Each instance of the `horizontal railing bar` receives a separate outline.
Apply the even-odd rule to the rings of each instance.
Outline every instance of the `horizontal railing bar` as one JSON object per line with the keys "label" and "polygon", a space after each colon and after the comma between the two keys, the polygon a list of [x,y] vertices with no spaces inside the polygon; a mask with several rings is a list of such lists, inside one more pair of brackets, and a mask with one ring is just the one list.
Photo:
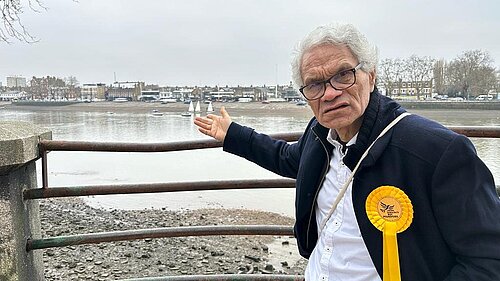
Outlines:
{"label": "horizontal railing bar", "polygon": [[[113,142],[96,142],[74,141],[41,140],[38,145],[42,151],[88,151],[111,152],[165,152],[200,149],[222,147],[222,143],[214,140],[205,140],[187,141],[163,143],[135,143]],[[289,133],[270,134],[273,138],[280,139],[287,141],[296,141],[303,134],[300,132],[293,132]]]}
{"label": "horizontal railing bar", "polygon": [[122,280],[120,281],[304,281],[304,275],[288,275],[254,274],[226,274],[222,275],[198,275],[176,276],[154,277],[139,278]]}
{"label": "horizontal railing bar", "polygon": [[[134,143],[112,142],[98,142],[70,141],[41,140],[39,144],[42,151],[88,151],[111,152],[164,152],[213,148],[221,147],[223,143],[213,140],[207,140],[187,141],[163,143]],[[500,127],[496,126],[450,126],[448,128],[458,133],[471,137],[500,138]],[[303,132],[291,132],[287,133],[270,134],[271,137],[288,141],[295,141],[299,139]]]}
{"label": "horizontal railing bar", "polygon": [[48,151],[84,151],[107,152],[165,152],[200,149],[221,147],[222,143],[213,140],[187,141],[163,143],[136,143],[114,142],[98,142],[76,141],[40,140],[39,145],[40,149]]}
{"label": "horizontal railing bar", "polygon": [[23,191],[23,198],[27,200],[30,199],[37,199],[63,197],[101,195],[120,194],[149,193],[168,192],[191,191],[216,190],[241,189],[276,188],[295,188],[295,180],[287,179],[260,179],[258,180],[232,180],[185,182],[163,183],[139,184],[109,185],[78,186],[66,187],[57,187],[45,188],[27,189]]}
{"label": "horizontal railing bar", "polygon": [[500,126],[449,126],[448,128],[456,133],[464,135],[468,137],[493,138],[500,138]]}
{"label": "horizontal railing bar", "polygon": [[61,247],[85,244],[93,244],[105,242],[111,242],[127,240],[133,240],[149,238],[168,238],[175,237],[198,236],[233,235],[293,235],[293,226],[265,225],[219,225],[217,226],[200,226],[178,227],[172,227],[145,229],[136,230],[105,232],[66,236],[62,236],[40,239],[28,239],[26,247],[27,251],[56,247]]}

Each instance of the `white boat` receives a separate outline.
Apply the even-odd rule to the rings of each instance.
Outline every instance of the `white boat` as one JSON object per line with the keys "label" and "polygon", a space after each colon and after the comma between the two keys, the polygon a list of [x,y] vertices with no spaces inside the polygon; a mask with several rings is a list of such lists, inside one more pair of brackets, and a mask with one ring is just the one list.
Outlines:
{"label": "white boat", "polygon": [[195,110],[194,111],[194,106],[192,101],[190,101],[188,109],[188,112],[194,112]]}
{"label": "white boat", "polygon": [[270,103],[274,103],[287,102],[287,100],[283,98],[269,98],[266,100]]}
{"label": "white boat", "polygon": [[163,116],[163,113],[158,111],[159,110],[154,109],[156,110],[152,110],[152,115],[155,116]]}
{"label": "white boat", "polygon": [[200,103],[201,102],[197,101],[196,106],[194,111],[197,112],[201,112],[201,108]]}
{"label": "white boat", "polygon": [[248,97],[240,97],[239,99],[238,97],[238,102],[243,103],[251,102],[252,100],[252,98]]}
{"label": "white boat", "polygon": [[118,97],[120,98],[116,98],[112,101],[117,102],[126,102],[130,101],[128,99],[123,97]]}
{"label": "white boat", "polygon": [[194,112],[195,111],[194,106],[192,101],[190,101],[188,109],[188,111],[181,113],[181,116],[186,117],[191,117]]}
{"label": "white boat", "polygon": [[300,100],[296,102],[296,105],[299,106],[306,106],[307,104],[307,102],[303,100]]}
{"label": "white boat", "polygon": [[214,111],[213,106],[212,107],[212,102],[210,101],[207,108],[207,113],[215,112]]}
{"label": "white boat", "polygon": [[172,103],[176,103],[177,101],[177,99],[173,98],[163,98],[159,100],[161,101],[160,102],[163,104]]}

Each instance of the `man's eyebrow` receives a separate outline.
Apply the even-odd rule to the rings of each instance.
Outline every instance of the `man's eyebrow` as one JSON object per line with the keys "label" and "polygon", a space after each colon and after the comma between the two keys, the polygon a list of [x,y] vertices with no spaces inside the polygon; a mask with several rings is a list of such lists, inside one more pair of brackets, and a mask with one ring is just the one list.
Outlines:
{"label": "man's eyebrow", "polygon": [[341,64],[332,75],[334,75],[343,71],[348,70],[349,70],[355,67],[348,63],[344,63],[342,64]]}
{"label": "man's eyebrow", "polygon": [[324,79],[329,79],[318,75],[319,76],[314,75],[314,76],[307,77],[305,80],[305,84],[303,85],[307,85],[320,82],[326,80]]}

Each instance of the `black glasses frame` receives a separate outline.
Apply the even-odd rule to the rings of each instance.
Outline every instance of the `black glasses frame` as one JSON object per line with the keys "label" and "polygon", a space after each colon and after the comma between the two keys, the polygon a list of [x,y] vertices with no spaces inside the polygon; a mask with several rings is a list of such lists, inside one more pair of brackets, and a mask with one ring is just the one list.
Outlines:
{"label": "black glasses frame", "polygon": [[[311,84],[306,85],[299,88],[299,90],[304,97],[305,99],[310,101],[319,99],[324,96],[324,95],[326,91],[326,83],[327,83],[334,89],[338,91],[344,90],[349,88],[356,83],[356,71],[365,63],[361,62],[358,65],[351,69],[341,71],[330,77],[330,78],[323,81],[317,82],[312,83],[315,84],[323,84],[323,93],[317,97],[311,98],[307,97],[304,92],[305,88],[311,85]],[[333,78],[337,76],[337,75],[341,73],[345,73],[348,72],[353,72],[354,78],[353,83],[345,87],[339,88],[334,86],[332,82]]]}

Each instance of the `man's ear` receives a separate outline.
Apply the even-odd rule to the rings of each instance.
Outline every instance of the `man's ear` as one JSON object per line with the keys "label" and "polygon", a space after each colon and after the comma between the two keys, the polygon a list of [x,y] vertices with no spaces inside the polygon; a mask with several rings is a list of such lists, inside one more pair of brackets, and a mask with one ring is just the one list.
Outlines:
{"label": "man's ear", "polygon": [[376,81],[376,71],[375,69],[369,72],[369,79],[370,87],[371,91],[370,91],[371,93],[374,89]]}

